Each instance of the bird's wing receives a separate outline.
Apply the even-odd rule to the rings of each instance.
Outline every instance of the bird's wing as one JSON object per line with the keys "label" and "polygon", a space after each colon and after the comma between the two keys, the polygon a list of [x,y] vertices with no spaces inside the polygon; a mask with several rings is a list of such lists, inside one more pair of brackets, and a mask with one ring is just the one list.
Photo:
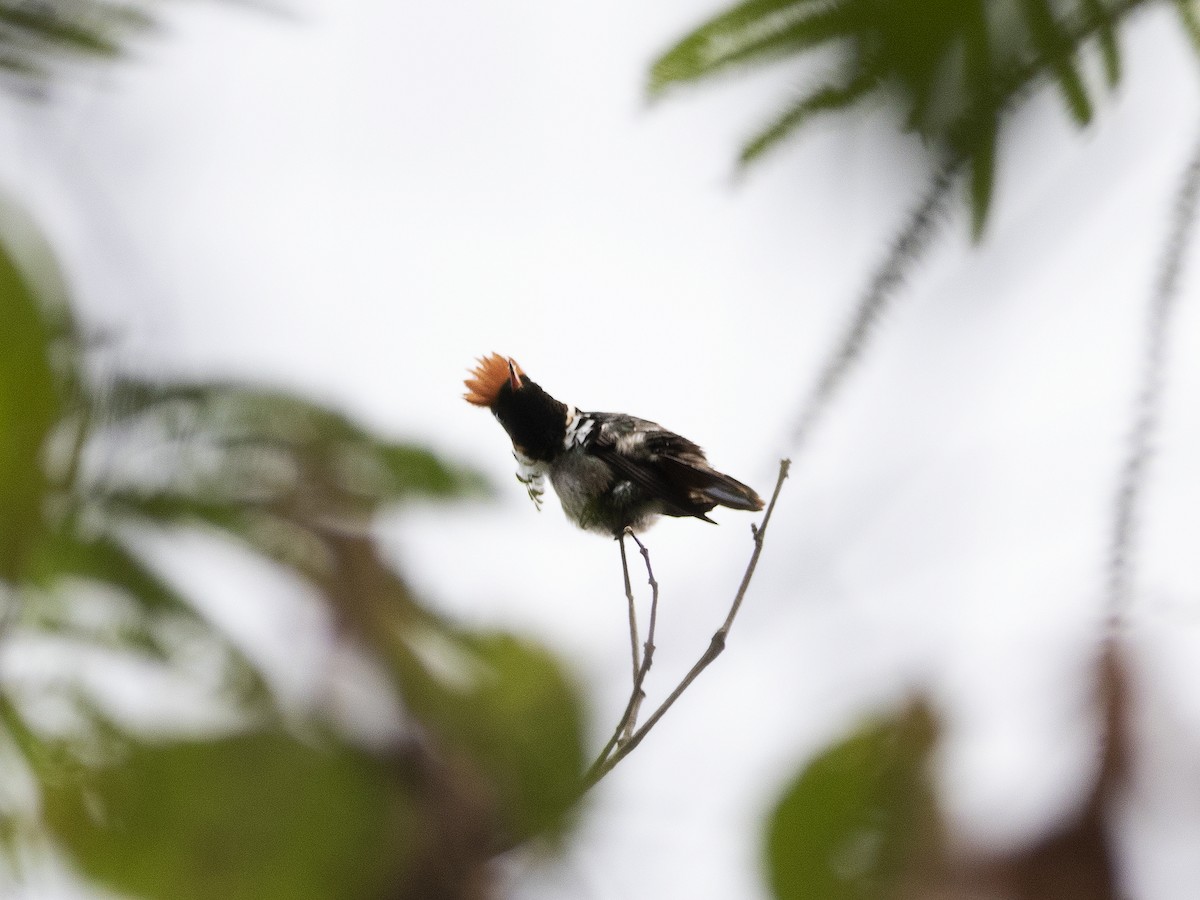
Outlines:
{"label": "bird's wing", "polygon": [[595,435],[591,450],[620,476],[636,484],[663,504],[668,515],[693,516],[710,521],[704,514],[717,505],[743,509],[761,509],[761,502],[750,488],[710,467],[701,448],[693,442],[654,423],[625,416],[613,416],[603,423]]}

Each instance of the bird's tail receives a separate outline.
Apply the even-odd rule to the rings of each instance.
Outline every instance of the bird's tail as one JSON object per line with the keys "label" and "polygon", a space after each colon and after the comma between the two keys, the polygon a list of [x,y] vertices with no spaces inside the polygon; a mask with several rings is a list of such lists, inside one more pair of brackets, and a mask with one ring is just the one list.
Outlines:
{"label": "bird's tail", "polygon": [[764,502],[753,489],[737,480],[712,468],[701,458],[684,459],[669,456],[660,458],[659,464],[674,483],[684,488],[687,494],[705,511],[717,505],[739,510],[756,511],[763,509]]}
{"label": "bird's tail", "polygon": [[719,505],[737,510],[756,511],[763,509],[764,504],[762,498],[750,487],[729,476],[711,469],[711,479],[700,488],[707,497]]}

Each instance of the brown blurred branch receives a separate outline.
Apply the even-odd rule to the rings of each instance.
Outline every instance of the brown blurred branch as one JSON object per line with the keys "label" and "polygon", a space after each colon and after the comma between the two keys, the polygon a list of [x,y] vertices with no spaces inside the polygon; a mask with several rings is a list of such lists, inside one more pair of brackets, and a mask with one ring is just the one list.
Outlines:
{"label": "brown blurred branch", "polygon": [[1114,637],[1105,638],[1092,667],[1096,703],[1100,716],[1098,768],[1077,808],[1024,845],[997,851],[954,841],[944,820],[932,806],[924,813],[926,820],[918,823],[926,838],[909,857],[899,888],[892,895],[898,900],[976,900],[985,896],[1013,900],[1116,900],[1123,897],[1118,849],[1112,836],[1119,831],[1120,809],[1128,793],[1132,747],[1129,661],[1126,648]]}

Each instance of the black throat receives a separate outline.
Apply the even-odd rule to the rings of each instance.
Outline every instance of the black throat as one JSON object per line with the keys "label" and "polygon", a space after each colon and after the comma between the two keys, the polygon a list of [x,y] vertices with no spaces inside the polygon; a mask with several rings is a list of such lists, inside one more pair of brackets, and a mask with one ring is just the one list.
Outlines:
{"label": "black throat", "polygon": [[567,405],[553,398],[523,374],[520,388],[514,391],[508,382],[503,385],[491,407],[494,414],[511,438],[516,449],[531,460],[549,463],[562,452],[566,435]]}

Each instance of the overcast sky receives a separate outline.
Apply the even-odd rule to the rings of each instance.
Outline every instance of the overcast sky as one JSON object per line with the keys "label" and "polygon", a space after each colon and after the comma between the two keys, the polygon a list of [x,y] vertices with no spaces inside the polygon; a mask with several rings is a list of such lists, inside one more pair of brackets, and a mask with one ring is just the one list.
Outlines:
{"label": "overcast sky", "polygon": [[[628,644],[616,546],[568,526],[553,499],[537,514],[513,479],[508,439],[488,414],[461,402],[464,371],[480,353],[510,354],[549,392],[582,408],[634,412],[702,443],[714,464],[767,494],[808,384],[926,177],[924,156],[879,109],[820,122],[743,179],[733,178],[735,149],[799,75],[783,70],[646,105],[644,78],[651,57],[719,4],[388,3],[307,0],[285,18],[197,3],[170,12],[164,33],[138,45],[132,62],[81,80],[44,107],[6,106],[0,168],[9,192],[29,202],[67,264],[78,299],[124,364],[179,376],[241,376],[295,387],[344,406],[388,434],[415,439],[489,472],[500,491],[492,505],[414,510],[383,524],[384,543],[432,604],[475,626],[515,628],[542,639],[566,659],[588,696],[596,746],[619,713],[628,684]],[[1053,90],[1038,93],[1001,141],[996,203],[984,246],[972,249],[958,206],[788,482],[754,587],[724,655],[588,802],[575,840],[559,861],[510,860],[512,898],[764,898],[759,861],[762,817],[804,757],[918,684],[931,688],[954,727],[939,762],[944,799],[964,834],[1005,844],[1065,811],[1087,779],[1093,749],[1077,721],[1103,606],[1105,550],[1148,298],[1175,188],[1197,135],[1196,64],[1173,17],[1158,10],[1127,30],[1125,80],[1085,135],[1072,133]],[[1200,888],[1200,809],[1162,786],[1190,778],[1200,726],[1197,513],[1200,506],[1200,310],[1186,278],[1138,560],[1132,644],[1143,649],[1141,679],[1155,691],[1143,724],[1155,734],[1143,799],[1127,813],[1134,896],[1192,899]],[[683,674],[722,619],[751,548],[747,514],[719,510],[720,527],[668,520],[647,535],[663,592],[652,700]],[[295,664],[298,627],[282,586],[266,611],[244,609],[240,578],[270,578],[229,554],[207,597],[297,691],[321,675],[319,640]]]}

